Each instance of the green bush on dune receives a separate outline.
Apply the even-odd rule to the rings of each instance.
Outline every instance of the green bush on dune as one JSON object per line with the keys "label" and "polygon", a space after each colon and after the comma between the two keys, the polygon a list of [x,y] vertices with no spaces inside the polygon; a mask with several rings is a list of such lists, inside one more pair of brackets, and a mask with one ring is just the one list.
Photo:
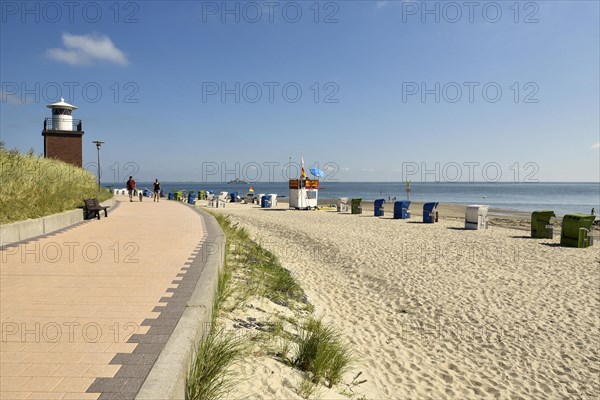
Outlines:
{"label": "green bush on dune", "polygon": [[40,217],[73,209],[83,205],[83,198],[97,197],[101,202],[113,196],[108,189],[99,189],[95,176],[83,169],[54,159],[48,159],[31,154],[22,154],[15,150],[7,150],[0,147],[0,224],[4,224],[27,219]]}

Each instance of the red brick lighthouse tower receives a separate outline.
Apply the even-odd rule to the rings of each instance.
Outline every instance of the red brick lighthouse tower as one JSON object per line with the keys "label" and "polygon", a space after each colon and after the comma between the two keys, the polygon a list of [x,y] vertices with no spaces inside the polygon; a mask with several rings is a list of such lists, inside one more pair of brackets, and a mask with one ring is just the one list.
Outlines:
{"label": "red brick lighthouse tower", "polygon": [[81,120],[73,119],[72,113],[77,107],[67,103],[61,98],[59,102],[46,106],[52,110],[52,118],[45,118],[42,134],[44,138],[44,156],[47,158],[53,158],[82,167],[82,139],[83,133]]}

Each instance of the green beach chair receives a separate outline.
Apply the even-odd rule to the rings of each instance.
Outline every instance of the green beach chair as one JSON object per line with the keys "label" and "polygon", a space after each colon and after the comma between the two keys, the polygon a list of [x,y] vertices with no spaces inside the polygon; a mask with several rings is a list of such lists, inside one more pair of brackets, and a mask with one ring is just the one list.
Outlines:
{"label": "green beach chair", "polygon": [[589,236],[593,235],[593,229],[592,227],[595,219],[595,215],[583,214],[566,214],[563,219],[561,237],[561,245],[580,248],[588,247],[590,244],[590,240]]}
{"label": "green beach chair", "polygon": [[532,212],[531,221],[531,238],[549,238],[548,236],[549,234],[546,228],[546,225],[549,225],[551,218],[555,218],[556,216],[554,212],[550,210],[541,210]]}
{"label": "green beach chair", "polygon": [[355,198],[351,199],[351,214],[362,214],[362,208],[360,204],[361,204],[362,198]]}

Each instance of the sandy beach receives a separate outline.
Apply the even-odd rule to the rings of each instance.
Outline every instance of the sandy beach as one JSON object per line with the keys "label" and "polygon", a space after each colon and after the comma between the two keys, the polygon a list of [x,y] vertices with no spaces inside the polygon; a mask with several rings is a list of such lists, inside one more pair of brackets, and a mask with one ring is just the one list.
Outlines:
{"label": "sandy beach", "polygon": [[[597,398],[600,394],[598,375],[600,371],[599,306],[598,289],[600,281],[598,245],[585,249],[560,247],[560,228],[553,239],[528,239],[529,233],[519,229],[495,225],[484,231],[465,231],[460,216],[446,217],[443,208],[440,223],[422,224],[417,207],[411,220],[393,220],[389,211],[384,218],[376,218],[366,209],[363,215],[338,214],[334,211],[291,211],[281,202],[276,209],[261,209],[254,205],[230,204],[214,211],[230,215],[232,220],[247,228],[254,239],[278,256],[284,266],[291,271],[305,290],[318,315],[337,326],[349,341],[358,361],[351,375],[361,370],[366,381],[357,391],[370,399],[404,399],[481,398],[520,399]],[[299,398],[286,384],[285,369],[272,359],[265,357],[244,366],[241,372],[243,398]],[[331,398],[335,395],[328,391],[322,398]]]}

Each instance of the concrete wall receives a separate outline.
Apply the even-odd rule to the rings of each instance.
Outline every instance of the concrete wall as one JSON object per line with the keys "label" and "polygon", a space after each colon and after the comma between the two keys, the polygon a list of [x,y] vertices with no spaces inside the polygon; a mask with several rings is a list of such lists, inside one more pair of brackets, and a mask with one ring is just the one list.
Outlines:
{"label": "concrete wall", "polygon": [[[84,216],[82,208],[68,211],[39,218],[16,222],[15,223],[0,225],[0,247],[10,244],[26,240],[53,232],[73,225],[82,222]],[[114,198],[101,203],[104,206],[113,207],[115,202]]]}
{"label": "concrete wall", "polygon": [[200,209],[193,209],[203,216],[207,231],[207,238],[201,250],[192,263],[191,268],[202,268],[201,274],[191,297],[184,312],[136,397],[139,400],[174,399],[185,400],[185,381],[193,350],[210,328],[213,301],[217,291],[219,273],[224,266],[225,248],[225,237],[215,218]]}

